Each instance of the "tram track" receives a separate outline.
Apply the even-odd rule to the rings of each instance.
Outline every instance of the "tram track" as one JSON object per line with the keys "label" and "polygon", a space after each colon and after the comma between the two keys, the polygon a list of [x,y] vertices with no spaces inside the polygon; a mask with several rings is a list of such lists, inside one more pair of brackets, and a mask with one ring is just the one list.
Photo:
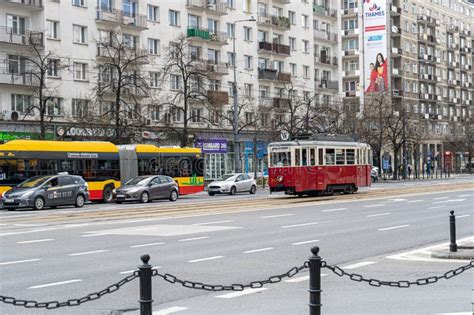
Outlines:
{"label": "tram track", "polygon": [[52,224],[50,225],[107,221],[128,219],[171,218],[182,217],[196,215],[208,215],[226,213],[231,213],[289,207],[308,206],[315,204],[339,202],[349,202],[354,200],[383,199],[393,197],[399,197],[419,194],[420,193],[474,189],[474,183],[453,183],[444,185],[409,187],[394,189],[385,189],[371,190],[350,195],[338,195],[322,197],[313,197],[299,198],[291,196],[284,196],[272,198],[267,197],[253,198],[246,200],[229,200],[206,202],[175,204],[171,203],[167,205],[158,203],[154,205],[143,206],[137,205],[121,209],[101,209],[93,210],[87,209],[64,213],[40,213],[25,217],[17,216],[10,218],[3,217],[2,224],[16,224],[20,223],[27,224]]}

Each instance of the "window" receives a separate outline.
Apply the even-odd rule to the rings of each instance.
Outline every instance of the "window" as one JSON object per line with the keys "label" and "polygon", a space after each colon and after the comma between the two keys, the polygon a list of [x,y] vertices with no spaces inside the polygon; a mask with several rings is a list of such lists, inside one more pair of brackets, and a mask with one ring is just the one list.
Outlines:
{"label": "window", "polygon": [[60,68],[59,70],[60,64],[60,60],[58,59],[50,59],[52,58],[48,59],[48,67],[47,71],[48,77],[60,77]]}
{"label": "window", "polygon": [[305,40],[302,40],[303,49],[303,53],[308,54],[309,54],[309,41]]}
{"label": "window", "polygon": [[246,55],[244,56],[245,60],[245,69],[251,70],[252,68],[253,70],[253,60],[252,56],[248,55]]}
{"label": "window", "polygon": [[73,65],[74,76],[74,80],[80,80],[85,81],[87,78],[87,65],[86,63],[82,63],[74,62]]}
{"label": "window", "polygon": [[302,14],[302,27],[307,28],[309,27],[309,19],[308,15],[306,15]]}
{"label": "window", "polygon": [[169,24],[173,26],[180,26],[180,16],[179,11],[169,10]]}
{"label": "window", "polygon": [[73,42],[76,43],[86,44],[87,40],[87,26],[73,25]]}
{"label": "window", "polygon": [[231,23],[227,23],[227,36],[232,37],[230,38],[234,38],[235,36],[235,24]]}
{"label": "window", "polygon": [[159,22],[159,7],[157,6],[152,5],[148,4],[147,6],[148,20],[154,22]]}
{"label": "window", "polygon": [[31,104],[32,97],[30,95],[12,94],[11,97],[11,109],[12,111],[16,111],[20,113],[25,113],[29,112]]}
{"label": "window", "polygon": [[336,164],[339,165],[344,165],[345,163],[345,149],[336,149]]}
{"label": "window", "polygon": [[325,161],[325,165],[335,165],[335,149],[326,149]]}
{"label": "window", "polygon": [[244,40],[247,41],[252,41],[252,28],[248,27],[245,27],[244,25]]}
{"label": "window", "polygon": [[195,108],[191,110],[191,122],[195,123],[199,123],[202,122],[203,113],[203,109],[199,108]]}
{"label": "window", "polygon": [[297,74],[297,65],[293,63],[290,63],[290,72],[292,76],[296,76]]}
{"label": "window", "polygon": [[227,0],[227,7],[231,9],[235,9],[235,1],[237,0]]}
{"label": "window", "polygon": [[48,100],[46,104],[46,109],[47,115],[52,116],[57,116],[62,114],[62,99],[60,98],[55,97],[48,99]]}
{"label": "window", "polygon": [[269,125],[270,118],[270,114],[268,113],[261,113],[260,116],[260,126],[263,127],[268,127]]}
{"label": "window", "polygon": [[244,92],[246,97],[253,97],[253,85],[248,83],[245,83],[244,86]]}
{"label": "window", "polygon": [[21,56],[15,55],[11,55],[9,54],[7,58],[8,68],[8,73],[11,74],[19,74],[23,75],[25,72],[25,61]]}
{"label": "window", "polygon": [[157,39],[148,38],[148,52],[153,55],[159,55],[160,51],[160,41]]}
{"label": "window", "polygon": [[170,77],[170,86],[171,90],[179,90],[181,86],[180,76],[178,75],[171,74]]}
{"label": "window", "polygon": [[296,25],[296,16],[295,12],[291,11],[288,11],[288,17],[290,21],[290,22],[292,25]]}
{"label": "window", "polygon": [[47,25],[47,38],[50,39],[58,39],[60,38],[59,27],[59,22],[57,21],[48,20],[46,21]]}
{"label": "window", "polygon": [[210,110],[209,113],[209,121],[213,124],[220,124],[221,121],[222,111],[218,110]]}
{"label": "window", "polygon": [[86,0],[72,0],[72,5],[75,6],[86,7]]}
{"label": "window", "polygon": [[292,37],[289,37],[289,44],[290,48],[292,51],[296,51],[297,50],[296,43],[296,38]]}
{"label": "window", "polygon": [[305,65],[303,65],[303,74],[305,79],[309,79],[310,77],[310,67]]}
{"label": "window", "polygon": [[153,88],[159,88],[160,86],[160,73],[158,72],[149,72],[150,76],[150,87]]}
{"label": "window", "polygon": [[235,67],[236,56],[237,55],[231,52],[228,52],[227,55],[228,62],[229,66]]}
{"label": "window", "polygon": [[90,100],[80,99],[72,99],[72,117],[78,117],[82,118],[87,116],[89,113]]}
{"label": "window", "polygon": [[159,106],[151,106],[150,109],[150,119],[154,121],[160,121],[161,119],[162,106],[158,105]]}
{"label": "window", "polygon": [[219,91],[220,89],[221,82],[219,80],[211,79],[209,81],[209,90],[214,91]]}
{"label": "window", "polygon": [[246,12],[250,13],[251,11],[251,7],[252,9],[251,2],[253,1],[249,0],[243,0],[243,11]]}

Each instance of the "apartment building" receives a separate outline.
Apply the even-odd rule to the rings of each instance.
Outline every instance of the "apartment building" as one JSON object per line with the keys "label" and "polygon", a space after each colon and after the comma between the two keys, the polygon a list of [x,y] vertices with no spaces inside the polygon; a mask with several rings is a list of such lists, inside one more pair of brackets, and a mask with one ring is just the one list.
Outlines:
{"label": "apartment building", "polygon": [[[473,42],[474,38],[474,6],[466,1],[426,0],[392,0],[386,2],[390,21],[387,30],[387,43],[389,56],[384,56],[388,62],[389,75],[388,90],[391,100],[405,108],[407,115],[415,124],[419,132],[428,134],[419,148],[409,148],[409,162],[422,164],[450,149],[445,147],[446,141],[474,112]],[[364,105],[364,92],[368,89],[370,77],[364,74],[364,68],[369,67],[364,61],[364,36],[368,36],[364,30],[364,21],[361,1],[351,0],[342,0],[341,14],[342,88],[344,103],[356,110],[361,110]]]}

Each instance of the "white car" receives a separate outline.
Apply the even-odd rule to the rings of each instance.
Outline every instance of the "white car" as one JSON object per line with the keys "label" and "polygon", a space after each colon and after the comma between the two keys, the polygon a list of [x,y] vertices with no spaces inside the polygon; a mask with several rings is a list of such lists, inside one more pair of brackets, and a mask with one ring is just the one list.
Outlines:
{"label": "white car", "polygon": [[239,192],[248,192],[251,194],[256,194],[256,183],[255,179],[251,176],[246,174],[238,173],[240,174],[228,174],[224,175],[216,181],[212,182],[208,186],[208,195],[212,196],[216,194],[226,194],[233,195]]}

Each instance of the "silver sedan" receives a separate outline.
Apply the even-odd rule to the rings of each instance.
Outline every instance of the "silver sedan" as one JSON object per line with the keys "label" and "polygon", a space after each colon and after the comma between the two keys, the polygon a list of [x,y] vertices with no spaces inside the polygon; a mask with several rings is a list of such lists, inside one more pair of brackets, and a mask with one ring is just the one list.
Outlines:
{"label": "silver sedan", "polygon": [[142,203],[146,203],[156,199],[168,199],[171,201],[176,201],[179,196],[179,188],[176,182],[171,177],[158,175],[153,175],[149,176],[140,176],[132,178],[126,182],[123,186],[114,190],[115,198],[115,203],[121,203],[125,201],[138,201]]}

